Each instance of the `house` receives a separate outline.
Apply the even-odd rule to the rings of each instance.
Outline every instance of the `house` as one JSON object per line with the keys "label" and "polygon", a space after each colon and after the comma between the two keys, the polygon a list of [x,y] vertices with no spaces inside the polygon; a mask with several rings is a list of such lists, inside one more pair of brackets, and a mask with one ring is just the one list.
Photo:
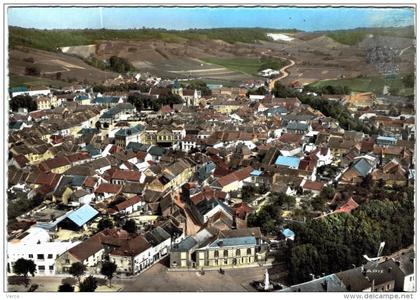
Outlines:
{"label": "house", "polygon": [[82,189],[79,189],[74,192],[73,193],[70,198],[70,205],[75,206],[79,206],[87,204],[90,204],[94,199],[94,194]]}
{"label": "house", "polygon": [[355,158],[355,159],[350,167],[348,167],[340,177],[340,181],[344,183],[353,184],[361,181],[365,177],[372,172],[377,163],[377,159],[374,157],[369,155],[365,155]]}
{"label": "house", "polygon": [[119,194],[120,194],[122,190],[122,186],[121,185],[105,183],[101,183],[96,189],[94,193],[98,200],[101,201],[109,198],[114,197]]}
{"label": "house", "polygon": [[228,192],[238,190],[245,184],[250,183],[252,183],[252,177],[251,173],[254,171],[252,167],[246,167],[233,172],[229,174],[219,178],[214,182],[211,185],[211,186],[224,192]]}
{"label": "house", "polygon": [[119,214],[126,215],[131,214],[134,212],[139,211],[144,208],[145,204],[146,204],[140,197],[136,195],[123,201],[111,206],[111,208],[107,211],[111,214]]}
{"label": "house", "polygon": [[226,268],[230,268],[238,266],[252,266],[260,262],[265,260],[266,248],[261,241],[261,233],[259,228],[248,228],[244,229],[222,230],[215,234],[206,229],[199,231],[196,235],[188,237],[179,243],[173,246],[171,250],[170,261],[171,268],[195,268],[199,269]]}
{"label": "house", "polygon": [[140,125],[136,125],[136,126],[129,128],[123,128],[119,130],[115,133],[115,143],[116,145],[122,147],[124,150],[128,144],[132,142],[137,143],[141,143],[142,141],[142,137],[144,129],[144,127]]}
{"label": "house", "polygon": [[414,262],[415,256],[414,251],[411,247],[411,249],[402,251],[392,258],[397,266],[399,272],[397,276],[395,287],[395,291],[402,292],[400,291],[407,292],[414,292],[416,289],[416,280],[414,271],[415,261]]}
{"label": "house", "polygon": [[139,235],[131,239],[127,239],[123,241],[121,246],[113,250],[109,253],[109,257],[110,261],[114,262],[117,266],[116,272],[120,274],[123,273],[127,275],[134,275],[139,273],[143,270],[150,266],[153,262],[151,253],[152,247],[148,241],[143,237],[143,236]]}
{"label": "house", "polygon": [[[7,245],[7,269],[8,273],[12,273],[14,264],[18,259],[22,258],[31,260],[35,263],[37,276],[51,276],[56,274],[55,265],[55,260],[66,251],[74,247],[80,243],[79,241],[60,241],[58,242],[50,241],[49,235],[47,231],[38,227],[31,227],[26,231],[9,241]],[[32,238],[32,236],[39,236],[38,231],[42,231],[46,234],[47,239]]]}
{"label": "house", "polygon": [[151,254],[153,262],[157,262],[158,261],[169,253],[171,246],[171,242],[172,238],[171,235],[158,225],[157,227],[147,232],[146,231],[145,237],[148,242],[152,245],[152,250]]}
{"label": "house", "polygon": [[179,159],[164,169],[161,174],[150,183],[147,187],[151,190],[163,192],[171,188],[176,188],[181,186],[188,181],[190,177],[194,174],[195,166],[192,161],[185,159]]}
{"label": "house", "polygon": [[312,131],[312,129],[311,125],[303,122],[299,122],[291,121],[293,122],[289,122],[286,127],[286,131],[287,133],[296,134],[306,134],[311,131]]}
{"label": "house", "polygon": [[347,290],[342,282],[339,277],[335,274],[331,274],[329,275],[314,279],[313,280],[290,286],[284,289],[282,289],[278,292],[302,292],[306,293],[311,292],[347,292]]}
{"label": "house", "polygon": [[334,210],[334,213],[349,213],[355,209],[359,207],[358,203],[354,201],[352,197],[350,197],[350,198],[340,205]]}
{"label": "house", "polygon": [[93,208],[88,204],[86,204],[76,210],[73,211],[66,215],[66,216],[58,225],[59,228],[70,229],[68,230],[78,231],[84,228],[86,224],[93,220],[99,213],[98,211]]}
{"label": "house", "polygon": [[257,74],[264,77],[268,77],[275,76],[280,74],[279,70],[267,69],[263,69],[265,70],[262,70]]}
{"label": "house", "polygon": [[402,167],[400,163],[395,159],[393,159],[387,163],[381,168],[375,169],[372,173],[372,179],[376,181],[381,181],[387,186],[406,186],[408,179],[408,173],[406,169]]}
{"label": "house", "polygon": [[303,192],[309,192],[315,195],[320,195],[321,192],[324,187],[324,183],[315,181],[308,180],[304,179],[301,184],[301,185]]}
{"label": "house", "polygon": [[126,183],[139,183],[140,181],[141,176],[140,172],[136,171],[117,169],[112,173],[112,174],[110,178],[111,179],[111,183],[117,185],[122,185]]}
{"label": "house", "polygon": [[109,228],[97,233],[65,252],[57,258],[55,266],[57,274],[67,273],[72,264],[76,262],[79,262],[83,264],[87,267],[89,272],[95,273],[100,271],[96,267],[105,258],[105,254],[111,250],[106,251],[106,249],[113,249],[121,246],[122,242],[128,239],[129,235],[126,231],[117,228],[109,229]]}
{"label": "house", "polygon": [[370,263],[348,270],[337,273],[336,275],[341,281],[349,292],[392,292],[396,291],[396,282],[399,275],[401,274],[395,261],[391,259],[387,259],[378,263]]}
{"label": "house", "polygon": [[395,145],[397,143],[397,139],[394,137],[378,136],[376,139],[377,146],[378,145],[382,147],[384,146]]}

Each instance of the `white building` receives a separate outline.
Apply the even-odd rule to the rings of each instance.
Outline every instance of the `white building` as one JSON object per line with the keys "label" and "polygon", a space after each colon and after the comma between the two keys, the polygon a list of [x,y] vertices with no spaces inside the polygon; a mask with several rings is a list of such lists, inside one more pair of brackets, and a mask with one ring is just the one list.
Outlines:
{"label": "white building", "polygon": [[38,276],[55,275],[55,261],[58,257],[69,249],[81,242],[50,242],[50,238],[48,233],[46,230],[36,227],[31,227],[30,229],[22,234],[22,238],[17,237],[9,242],[7,248],[7,269],[8,273],[13,273],[13,266],[16,261],[21,258],[33,260],[36,266],[36,275]]}

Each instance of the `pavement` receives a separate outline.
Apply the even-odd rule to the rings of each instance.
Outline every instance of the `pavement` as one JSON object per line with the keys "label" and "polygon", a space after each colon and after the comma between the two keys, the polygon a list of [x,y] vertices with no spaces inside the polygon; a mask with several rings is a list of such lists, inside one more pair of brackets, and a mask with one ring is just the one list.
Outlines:
{"label": "pavement", "polygon": [[133,279],[125,280],[114,279],[115,283],[122,286],[121,291],[126,292],[237,292],[256,291],[249,283],[255,280],[263,280],[265,271],[265,268],[261,267],[234,269],[224,269],[226,274],[222,275],[217,271],[206,271],[202,276],[199,271],[174,271],[168,272],[166,267],[163,263],[158,263],[143,273]]}

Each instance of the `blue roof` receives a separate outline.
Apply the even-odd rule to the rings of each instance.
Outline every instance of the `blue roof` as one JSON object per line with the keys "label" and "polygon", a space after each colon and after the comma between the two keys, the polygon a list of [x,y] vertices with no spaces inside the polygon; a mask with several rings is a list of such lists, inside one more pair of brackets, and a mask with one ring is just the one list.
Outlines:
{"label": "blue roof", "polygon": [[301,158],[291,156],[291,157],[286,156],[282,156],[280,155],[277,159],[275,163],[277,165],[290,167],[289,168],[297,169],[299,165],[300,159]]}
{"label": "blue roof", "polygon": [[98,104],[105,104],[114,103],[118,103],[120,97],[115,96],[112,96],[108,97],[96,97],[95,99],[95,103]]}
{"label": "blue roof", "polygon": [[229,247],[235,246],[250,245],[256,245],[256,238],[252,236],[247,236],[245,237],[241,237],[223,238],[215,240],[214,242],[209,245],[210,248]]}
{"label": "blue roof", "polygon": [[260,176],[263,172],[259,170],[253,170],[250,174],[250,175],[255,176]]}
{"label": "blue roof", "polygon": [[282,229],[282,234],[287,238],[289,238],[295,236],[295,233],[291,230],[287,228],[283,230]]}
{"label": "blue roof", "polygon": [[28,91],[28,88],[24,86],[21,86],[17,87],[13,87],[9,88],[9,92],[11,93],[18,92],[24,92]]}
{"label": "blue roof", "polygon": [[358,172],[360,176],[364,177],[368,175],[372,167],[365,158],[360,158],[353,166],[353,168]]}
{"label": "blue roof", "polygon": [[392,137],[383,136],[379,136],[378,135],[377,140],[385,141],[396,142],[397,140],[396,138]]}
{"label": "blue roof", "polygon": [[89,205],[87,204],[84,205],[78,209],[70,213],[67,217],[77,225],[80,227],[82,226],[96,216],[96,215],[100,213],[97,211]]}

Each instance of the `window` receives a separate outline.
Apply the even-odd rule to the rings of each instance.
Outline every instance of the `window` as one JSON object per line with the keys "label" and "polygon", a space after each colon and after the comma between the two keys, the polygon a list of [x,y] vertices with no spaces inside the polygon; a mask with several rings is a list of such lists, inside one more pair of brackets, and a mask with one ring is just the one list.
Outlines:
{"label": "window", "polygon": [[49,268],[50,271],[53,271],[54,269],[54,265],[50,265]]}
{"label": "window", "polygon": [[[29,258],[33,258],[33,254],[29,254]],[[411,277],[410,280],[411,282]]]}
{"label": "window", "polygon": [[218,259],[215,259],[215,265],[218,265]]}
{"label": "window", "polygon": [[38,268],[39,271],[45,271],[45,266],[41,265],[39,265]]}
{"label": "window", "polygon": [[42,260],[44,259],[44,254],[37,254],[37,259]]}
{"label": "window", "polygon": [[66,264],[70,264],[70,260],[68,259],[66,259],[65,262]]}
{"label": "window", "polygon": [[241,255],[240,251],[241,253],[240,249],[237,249],[236,252],[236,256],[240,256]]}
{"label": "window", "polygon": [[52,259],[53,258],[53,254],[48,254],[48,259]]}
{"label": "window", "polygon": [[251,250],[252,252],[251,248],[248,248],[247,251],[247,255],[251,255]]}
{"label": "window", "polygon": [[228,257],[228,250],[224,250],[223,255],[225,256],[223,257]]}
{"label": "window", "polygon": [[214,257],[218,258],[219,256],[219,252],[217,249],[214,253]]}

